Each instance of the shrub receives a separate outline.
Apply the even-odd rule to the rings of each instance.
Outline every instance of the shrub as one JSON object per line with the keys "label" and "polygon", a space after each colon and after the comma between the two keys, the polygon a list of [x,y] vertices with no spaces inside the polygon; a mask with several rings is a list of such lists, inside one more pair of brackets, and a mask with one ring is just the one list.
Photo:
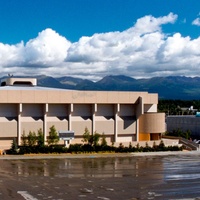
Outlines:
{"label": "shrub", "polygon": [[102,147],[107,146],[107,143],[106,138],[104,133],[102,133],[101,140],[101,145]]}
{"label": "shrub", "polygon": [[74,144],[72,145],[71,143],[67,151],[69,153],[75,153],[82,152],[83,151],[82,146],[82,144]]}
{"label": "shrub", "polygon": [[37,141],[36,133],[34,132],[32,132],[30,131],[27,137],[27,142],[28,146],[32,146],[36,145]]}
{"label": "shrub", "polygon": [[59,137],[54,125],[50,127],[49,136],[47,140],[47,142],[49,145],[53,145],[58,143],[59,139]]}
{"label": "shrub", "polygon": [[18,147],[17,143],[16,138],[13,138],[13,140],[10,151],[11,154],[17,154],[18,152]]}
{"label": "shrub", "polygon": [[87,127],[86,127],[84,132],[83,135],[83,141],[82,139],[83,143],[91,144],[90,143],[91,139],[89,138],[91,138],[90,133]]}
{"label": "shrub", "polygon": [[37,145],[43,147],[45,142],[44,137],[44,132],[43,134],[42,129],[39,129],[38,132],[37,141]]}
{"label": "shrub", "polygon": [[21,144],[22,146],[26,146],[27,144],[27,139],[25,133],[25,131],[23,131],[21,138]]}
{"label": "shrub", "polygon": [[92,135],[93,140],[92,138],[93,142],[91,143],[95,146],[97,146],[99,142],[100,138],[101,137],[99,133],[95,132],[93,136]]}

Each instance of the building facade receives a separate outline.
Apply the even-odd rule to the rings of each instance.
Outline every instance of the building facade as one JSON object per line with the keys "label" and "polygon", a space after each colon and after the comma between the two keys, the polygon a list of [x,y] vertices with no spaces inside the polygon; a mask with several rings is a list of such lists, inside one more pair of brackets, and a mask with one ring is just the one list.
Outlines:
{"label": "building facade", "polygon": [[70,131],[74,131],[76,137],[70,142],[75,143],[80,143],[85,129],[86,127],[92,133],[96,132],[101,134],[104,133],[108,143],[157,140],[160,138],[160,134],[165,132],[165,113],[157,113],[158,95],[145,92],[89,91],[80,91],[60,89],[40,87],[37,86],[37,80],[28,78],[18,78],[10,77],[2,81],[0,89],[0,140],[4,143],[10,144],[15,137],[17,140],[18,144],[21,144],[21,138],[22,134],[28,135],[31,130],[37,132],[40,128],[43,131],[45,139],[48,137],[49,128],[54,125],[57,131],[63,130]]}
{"label": "building facade", "polygon": [[180,115],[174,116],[176,115],[170,115],[172,116],[168,116],[166,122],[167,126],[167,130],[168,132],[172,132],[174,130],[180,129],[180,130],[185,132],[189,130],[191,133],[192,138],[196,139],[200,139],[200,117],[195,115]]}

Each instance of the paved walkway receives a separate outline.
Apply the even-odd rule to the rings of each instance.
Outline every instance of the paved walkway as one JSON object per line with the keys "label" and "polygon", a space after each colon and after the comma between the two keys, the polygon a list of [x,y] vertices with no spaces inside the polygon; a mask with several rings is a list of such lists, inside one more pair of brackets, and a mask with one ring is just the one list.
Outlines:
{"label": "paved walkway", "polygon": [[199,154],[200,156],[200,151],[167,151],[163,152],[143,152],[125,153],[96,153],[88,154],[35,154],[17,155],[2,155],[0,156],[0,160],[5,159],[46,159],[51,159],[70,158],[89,158],[108,157],[129,157],[148,156],[157,156],[176,155],[191,155]]}

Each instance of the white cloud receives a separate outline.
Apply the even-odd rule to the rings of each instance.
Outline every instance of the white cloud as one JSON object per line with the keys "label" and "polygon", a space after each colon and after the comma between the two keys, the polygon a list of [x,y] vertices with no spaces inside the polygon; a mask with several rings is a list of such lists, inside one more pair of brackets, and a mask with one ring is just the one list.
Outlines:
{"label": "white cloud", "polygon": [[13,65],[17,65],[21,63],[22,61],[22,56],[21,56],[23,49],[23,42],[20,43],[15,45],[11,45],[0,43],[0,66],[2,66],[6,68],[7,67],[12,67]]}
{"label": "white cloud", "polygon": [[199,17],[197,18],[194,20],[193,19],[192,25],[200,26],[200,18]]}
{"label": "white cloud", "polygon": [[165,16],[156,18],[152,16],[145,16],[137,20],[135,24],[128,29],[121,32],[96,33],[90,37],[81,37],[78,42],[72,43],[51,29],[46,29],[39,33],[37,37],[24,44],[23,42],[15,45],[11,45],[0,43],[0,76],[9,73],[16,75],[44,74],[54,76],[67,76],[71,75],[86,78],[98,79],[109,74],[123,74],[137,78],[144,77],[162,76],[169,75],[181,75],[194,76],[199,73],[200,59],[200,37],[192,40],[190,37],[184,37],[179,33],[175,33],[171,35],[163,33],[162,29],[162,25],[176,22],[178,16],[172,13]]}
{"label": "white cloud", "polygon": [[27,42],[27,43],[24,48],[24,52],[25,64],[32,65],[38,65],[42,67],[43,66],[55,65],[60,64],[64,60],[67,55],[67,51],[69,47],[71,44],[66,38],[61,36],[57,33],[51,29],[47,29],[39,33],[38,37]]}
{"label": "white cloud", "polygon": [[172,13],[169,13],[169,15],[162,17],[154,18],[156,17],[150,16],[146,16],[142,18],[138,19],[134,27],[133,28],[135,32],[138,32],[142,34],[157,31],[161,31],[161,25],[170,23],[174,23],[176,20],[178,16]]}

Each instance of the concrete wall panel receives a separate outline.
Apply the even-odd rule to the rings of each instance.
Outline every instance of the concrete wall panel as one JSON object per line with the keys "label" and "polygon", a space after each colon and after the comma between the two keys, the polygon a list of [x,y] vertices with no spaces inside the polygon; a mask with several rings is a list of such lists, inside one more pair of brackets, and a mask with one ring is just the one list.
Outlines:
{"label": "concrete wall panel", "polygon": [[72,128],[71,128],[73,132],[74,130],[75,134],[75,135],[80,136],[82,136],[85,131],[85,128],[88,128],[89,132],[92,133],[92,121],[88,119],[89,120],[73,120],[72,123]]}
{"label": "concrete wall panel", "polygon": [[43,117],[44,113],[44,105],[40,104],[23,104],[22,107],[22,116],[26,116],[37,117]]}
{"label": "concrete wall panel", "polygon": [[162,133],[166,131],[165,126],[165,113],[144,113],[139,119],[139,133]]}
{"label": "concrete wall panel", "polygon": [[1,137],[17,137],[17,121],[15,120],[10,121],[5,119],[4,117],[4,120],[1,116],[0,119],[0,133]]}
{"label": "concrete wall panel", "polygon": [[73,111],[72,115],[75,116],[84,116],[82,117],[87,116],[92,116],[92,105],[88,104],[74,104]]}
{"label": "concrete wall panel", "polygon": [[107,96],[107,101],[112,104],[113,103],[118,103],[119,102],[119,98],[118,94],[120,93],[116,92],[112,92],[112,91],[108,93]]}
{"label": "concrete wall panel", "polygon": [[114,120],[112,118],[108,119],[107,119],[103,117],[96,117],[95,120],[96,118],[95,125],[95,131],[96,131],[100,134],[104,133],[105,135],[109,134],[110,135],[114,135]]}
{"label": "concrete wall panel", "polygon": [[[1,103],[8,103],[8,92],[10,91],[1,91],[0,94]],[[12,97],[14,97],[13,94]],[[12,95],[12,92],[11,93]]]}
{"label": "concrete wall panel", "polygon": [[125,135],[127,136],[118,135],[117,141],[115,141],[123,144],[123,142],[128,142],[126,143],[131,142],[136,140],[136,136],[134,135]]}
{"label": "concrete wall panel", "polygon": [[132,119],[130,118],[132,117],[126,118],[126,117],[124,118],[118,118],[118,134],[136,134],[136,120]]}
{"label": "concrete wall panel", "polygon": [[92,103],[96,102],[97,98],[96,100],[96,93],[92,91],[84,91],[84,95],[85,93],[84,98],[85,103]]}
{"label": "concrete wall panel", "polygon": [[106,92],[96,92],[96,102],[105,103],[109,102],[108,101],[108,93]]}
{"label": "concrete wall panel", "polygon": [[74,93],[70,90],[66,91],[68,92],[64,91],[66,92],[60,92],[60,103],[71,103],[72,101],[72,93]]}
{"label": "concrete wall panel", "polygon": [[[15,102],[13,103],[19,102],[17,103],[22,102],[22,92],[20,91],[13,91],[15,90],[12,91],[8,90],[7,93],[7,101],[8,103],[12,103]],[[3,93],[5,92],[3,91],[1,91],[0,93],[4,92]],[[32,94],[31,96],[33,96]],[[32,93],[33,95],[33,92]]]}
{"label": "concrete wall panel", "polygon": [[114,105],[110,104],[99,104],[98,103],[97,108],[96,116],[114,116],[114,109],[115,111]]}
{"label": "concrete wall panel", "polygon": [[41,90],[42,91],[35,91],[34,96],[35,102],[37,103],[41,103],[48,102],[48,98],[47,93]]}
{"label": "concrete wall panel", "polygon": [[144,107],[144,112],[157,112],[157,104],[145,104]]}
{"label": "concrete wall panel", "polygon": [[75,103],[85,103],[85,95],[84,91],[73,91],[72,94],[72,102]]}
{"label": "concrete wall panel", "polygon": [[60,116],[58,117],[64,116],[62,117],[68,116],[68,109],[69,105],[67,104],[49,104],[48,107],[48,111],[47,116]]}
{"label": "concrete wall panel", "polygon": [[55,102],[60,103],[60,92],[58,91],[48,91],[47,93],[48,103],[54,103]]}
{"label": "concrete wall panel", "polygon": [[66,130],[67,132],[68,128],[68,121],[64,120],[66,121],[51,121],[47,122],[47,137],[49,135],[50,127],[55,126],[56,131],[58,132],[60,130]]}
{"label": "concrete wall panel", "polygon": [[136,114],[135,105],[131,104],[120,104],[120,109],[119,116],[135,116]]}
{"label": "concrete wall panel", "polygon": [[17,117],[18,115],[18,105],[16,104],[0,104],[0,117]]}
{"label": "concrete wall panel", "polygon": [[21,124],[21,134],[24,133],[26,134],[24,135],[28,135],[30,131],[33,132],[35,132],[37,135],[37,133],[39,129],[43,129],[43,124],[42,120],[38,120],[40,121],[35,121],[27,122],[23,121]]}

